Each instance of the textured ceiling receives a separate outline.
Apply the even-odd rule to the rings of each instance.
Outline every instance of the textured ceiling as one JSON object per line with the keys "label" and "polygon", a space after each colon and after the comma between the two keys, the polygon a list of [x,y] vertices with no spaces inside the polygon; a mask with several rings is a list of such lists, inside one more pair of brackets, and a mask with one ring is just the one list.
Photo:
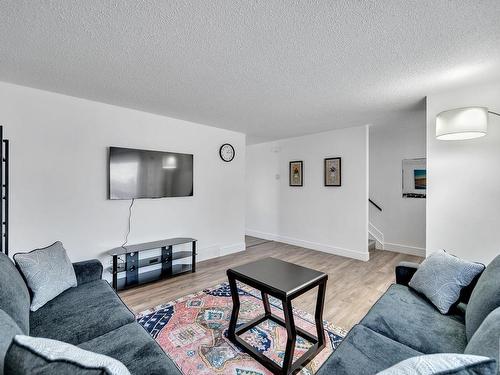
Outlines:
{"label": "textured ceiling", "polygon": [[0,80],[156,113],[247,133],[251,142],[280,138],[369,123],[382,123],[407,111],[422,109],[424,96],[430,93],[463,85],[500,78],[500,0],[335,1],[219,0],[201,1],[73,0],[45,1],[0,0]]}

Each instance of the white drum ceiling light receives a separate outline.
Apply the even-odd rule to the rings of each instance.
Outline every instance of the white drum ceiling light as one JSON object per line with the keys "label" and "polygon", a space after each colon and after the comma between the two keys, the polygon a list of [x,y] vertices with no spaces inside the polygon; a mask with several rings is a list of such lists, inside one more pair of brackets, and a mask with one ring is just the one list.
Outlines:
{"label": "white drum ceiling light", "polygon": [[438,114],[436,118],[436,138],[440,140],[463,140],[477,138],[487,135],[488,117],[489,113],[500,116],[498,113],[490,111],[485,107],[465,107],[444,111]]}

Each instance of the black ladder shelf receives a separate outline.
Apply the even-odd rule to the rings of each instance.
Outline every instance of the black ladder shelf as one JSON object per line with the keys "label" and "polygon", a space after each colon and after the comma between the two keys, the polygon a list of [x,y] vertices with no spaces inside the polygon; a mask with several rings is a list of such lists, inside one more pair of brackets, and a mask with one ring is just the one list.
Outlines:
{"label": "black ladder shelf", "polygon": [[3,138],[3,126],[0,126],[0,155],[1,159],[0,168],[0,183],[1,189],[0,194],[1,198],[0,211],[0,251],[8,255],[9,245],[9,169],[9,140]]}

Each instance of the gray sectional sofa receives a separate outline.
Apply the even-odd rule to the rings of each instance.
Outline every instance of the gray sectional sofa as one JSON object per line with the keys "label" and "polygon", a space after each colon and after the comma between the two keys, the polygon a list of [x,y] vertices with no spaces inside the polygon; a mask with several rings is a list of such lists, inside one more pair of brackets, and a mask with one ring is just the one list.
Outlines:
{"label": "gray sectional sofa", "polygon": [[459,303],[449,314],[443,315],[422,295],[409,288],[408,284],[419,264],[403,263],[396,268],[396,281],[376,303],[358,325],[354,326],[337,349],[319,370],[318,375],[371,375],[388,368],[405,359],[426,354],[443,353],[461,353],[477,355],[493,358],[499,363],[500,321],[500,256],[497,256],[471,284],[462,290]]}
{"label": "gray sectional sofa", "polygon": [[[404,263],[396,268],[396,281],[375,304],[361,322],[352,329],[337,349],[319,370],[318,375],[362,375],[374,374],[410,357],[434,353],[461,353],[481,355],[499,360],[500,322],[500,255],[468,287],[462,290],[459,304],[448,315],[443,315],[424,297],[408,287],[408,283],[418,268],[417,264]],[[30,373],[36,368],[39,374],[66,374],[64,367],[55,367],[39,358],[36,363],[21,356],[9,349],[14,335],[27,335],[54,339],[72,344],[84,349],[110,356],[119,360],[134,374],[180,374],[179,370],[146,331],[136,322],[135,318],[106,281],[102,280],[102,264],[96,260],[74,263],[78,286],[67,290],[35,312],[30,311],[30,294],[21,274],[7,256],[0,254],[0,373],[13,374]]]}
{"label": "gray sectional sofa", "polygon": [[37,374],[65,374],[64,368],[55,368],[42,360],[36,364],[8,351],[14,335],[28,335],[54,339],[72,344],[84,349],[110,356],[119,360],[128,368],[131,374],[181,374],[178,369],[146,331],[135,320],[134,314],[126,307],[107,282],[101,279],[102,273],[102,264],[96,260],[74,263],[78,286],[67,290],[35,312],[30,312],[30,294],[22,276],[9,258],[0,252],[0,373],[31,373],[33,368],[37,368]]}

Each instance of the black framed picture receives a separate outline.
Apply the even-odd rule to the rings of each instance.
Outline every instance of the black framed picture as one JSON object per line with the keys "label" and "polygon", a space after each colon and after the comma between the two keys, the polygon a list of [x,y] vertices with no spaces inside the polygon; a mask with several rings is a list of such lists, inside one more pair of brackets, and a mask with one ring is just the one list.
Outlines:
{"label": "black framed picture", "polygon": [[303,161],[291,161],[289,164],[289,186],[303,186]]}
{"label": "black framed picture", "polygon": [[333,158],[324,158],[324,182],[325,186],[341,186],[341,157],[337,157]]}

